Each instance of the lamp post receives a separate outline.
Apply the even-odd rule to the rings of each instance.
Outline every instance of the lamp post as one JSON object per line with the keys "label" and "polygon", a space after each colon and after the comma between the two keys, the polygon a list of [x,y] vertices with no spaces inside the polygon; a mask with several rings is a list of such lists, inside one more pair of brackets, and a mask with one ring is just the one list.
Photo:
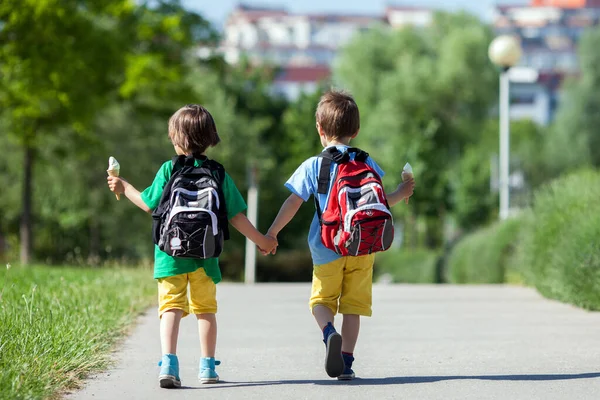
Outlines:
{"label": "lamp post", "polygon": [[519,41],[515,37],[507,35],[503,35],[494,39],[490,45],[488,53],[489,57],[494,64],[501,68],[500,81],[500,105],[499,109],[500,119],[500,164],[499,168],[500,218],[502,220],[506,219],[509,215],[509,162],[510,112],[510,95],[509,97],[510,84],[509,69],[515,65],[521,57],[522,51]]}
{"label": "lamp post", "polygon": [[[251,164],[248,168],[247,172],[248,186],[248,220],[255,226],[257,226],[258,212],[258,181],[257,177],[258,173],[255,165]],[[245,265],[244,280],[246,284],[254,284],[256,277],[256,246],[250,239],[246,238]]]}

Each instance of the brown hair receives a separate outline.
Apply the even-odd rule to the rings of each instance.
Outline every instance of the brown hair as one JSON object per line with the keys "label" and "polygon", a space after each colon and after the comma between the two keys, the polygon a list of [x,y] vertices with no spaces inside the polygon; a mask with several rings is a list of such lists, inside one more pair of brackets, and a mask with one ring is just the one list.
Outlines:
{"label": "brown hair", "polygon": [[210,113],[203,106],[195,104],[189,104],[177,110],[169,120],[168,127],[168,134],[173,144],[179,147],[187,154],[200,154],[205,152],[207,148],[217,145],[220,141],[214,120]]}
{"label": "brown hair", "polygon": [[360,118],[358,106],[352,96],[346,92],[333,90],[325,93],[321,98],[316,111],[316,120],[323,130],[328,138],[335,139],[350,137],[358,132],[360,128]]}

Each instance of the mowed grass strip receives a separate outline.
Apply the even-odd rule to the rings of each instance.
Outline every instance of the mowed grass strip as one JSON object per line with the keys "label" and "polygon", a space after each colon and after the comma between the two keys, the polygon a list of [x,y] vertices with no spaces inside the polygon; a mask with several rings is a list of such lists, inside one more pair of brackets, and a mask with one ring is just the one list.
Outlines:
{"label": "mowed grass strip", "polygon": [[4,267],[0,268],[0,399],[39,399],[56,398],[66,390],[77,388],[82,378],[92,372],[104,369],[110,360],[110,352],[116,342],[135,321],[136,317],[155,301],[155,289],[151,271],[146,269],[110,268],[25,267]]}

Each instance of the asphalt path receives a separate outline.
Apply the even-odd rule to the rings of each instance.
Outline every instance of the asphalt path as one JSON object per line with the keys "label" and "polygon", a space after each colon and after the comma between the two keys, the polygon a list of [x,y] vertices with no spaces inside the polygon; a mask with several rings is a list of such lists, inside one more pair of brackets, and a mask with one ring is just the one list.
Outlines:
{"label": "asphalt path", "polygon": [[114,363],[109,371],[90,378],[82,390],[67,396],[68,400],[133,399],[161,400],[168,399],[382,399],[545,399],[600,399],[600,313],[593,313],[543,298],[532,289],[507,286],[374,285],[373,317],[363,319],[354,365],[357,379],[345,383],[329,378],[323,368],[324,347],[321,335],[308,309],[309,284],[258,284],[218,284],[219,324],[217,358],[223,362],[217,369],[222,382],[214,385],[201,385],[197,379],[200,352],[195,317],[183,319],[178,352],[181,368],[182,389],[172,390],[160,389],[157,380],[160,353],[158,321],[155,308],[150,310],[138,320],[130,336],[114,351]]}

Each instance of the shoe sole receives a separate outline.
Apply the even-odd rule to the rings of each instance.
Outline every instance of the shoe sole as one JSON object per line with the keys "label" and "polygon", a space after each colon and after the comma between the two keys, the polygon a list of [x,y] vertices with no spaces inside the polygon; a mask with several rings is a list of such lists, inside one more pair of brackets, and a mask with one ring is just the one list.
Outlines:
{"label": "shoe sole", "polygon": [[326,373],[332,378],[341,376],[345,368],[343,357],[341,352],[342,346],[342,337],[339,333],[335,332],[330,335],[327,340],[325,366]]}
{"label": "shoe sole", "polygon": [[175,376],[169,375],[163,375],[159,376],[159,384],[161,388],[177,388],[181,387],[181,381],[177,380]]}
{"label": "shoe sole", "polygon": [[218,377],[216,378],[201,378],[200,381],[201,384],[214,384],[219,382],[219,378]]}
{"label": "shoe sole", "polygon": [[339,380],[351,380],[355,379],[355,375],[353,374],[349,375],[341,375],[336,378]]}

